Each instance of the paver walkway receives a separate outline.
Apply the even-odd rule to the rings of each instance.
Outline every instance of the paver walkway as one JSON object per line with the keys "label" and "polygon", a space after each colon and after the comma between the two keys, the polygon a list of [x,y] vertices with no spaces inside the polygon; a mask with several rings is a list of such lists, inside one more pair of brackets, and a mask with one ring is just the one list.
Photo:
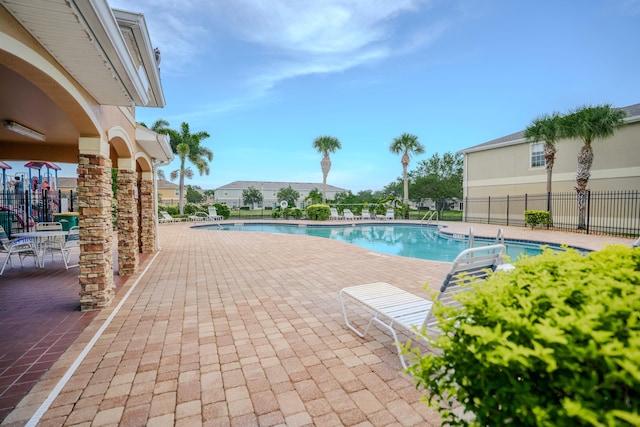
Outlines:
{"label": "paver walkway", "polygon": [[[345,243],[314,237],[192,229],[190,224],[173,224],[160,226],[163,251],[145,261],[146,273],[131,278],[121,289],[111,307],[100,312],[70,348],[4,421],[2,425],[24,425],[103,325],[110,322],[41,419],[40,425],[108,425],[323,426],[439,425],[438,416],[422,402],[411,378],[400,372],[400,363],[388,335],[374,329],[375,338],[359,339],[343,325],[337,293],[344,286],[383,280],[417,294],[427,280],[437,287],[449,267],[447,263],[383,255]],[[546,239],[596,249],[610,242],[630,244],[631,240],[544,232]],[[497,227],[473,224],[476,235],[495,236]],[[505,228],[506,238],[527,238],[528,229]],[[464,233],[469,225],[452,223],[451,231]]]}

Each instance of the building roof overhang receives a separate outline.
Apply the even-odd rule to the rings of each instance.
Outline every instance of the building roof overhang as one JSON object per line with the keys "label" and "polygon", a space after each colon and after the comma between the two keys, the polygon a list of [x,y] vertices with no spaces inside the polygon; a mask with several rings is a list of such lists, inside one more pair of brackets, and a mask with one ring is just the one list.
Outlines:
{"label": "building roof overhang", "polygon": [[[143,15],[118,10],[113,11],[105,0],[57,0],[53,1],[31,0],[0,0],[0,4],[32,35],[79,84],[101,105],[163,107],[165,102],[160,82],[158,66],[155,53],[151,46]],[[141,64],[137,68],[134,54]]]}
{"label": "building roof overhang", "polygon": [[172,161],[174,157],[170,144],[169,135],[159,134],[143,126],[138,124],[136,128],[135,135],[136,140],[138,143],[145,151],[152,158],[159,161]]}

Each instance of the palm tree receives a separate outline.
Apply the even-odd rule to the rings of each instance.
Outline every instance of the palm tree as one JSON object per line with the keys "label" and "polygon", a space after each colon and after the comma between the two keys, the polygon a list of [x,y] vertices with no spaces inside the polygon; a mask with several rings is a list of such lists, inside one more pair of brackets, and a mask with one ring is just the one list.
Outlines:
{"label": "palm tree", "polygon": [[609,138],[614,135],[615,131],[623,125],[626,114],[625,110],[615,109],[609,104],[597,106],[584,106],[573,111],[562,120],[566,137],[583,139],[583,145],[578,156],[578,166],[576,176],[576,187],[578,203],[578,229],[586,229],[586,209],[587,187],[594,155],[592,146],[593,140]]}
{"label": "palm tree", "polygon": [[[401,162],[403,167],[403,202],[405,206],[408,206],[409,201],[408,190],[408,184],[407,169],[410,162],[411,155],[421,154],[425,152],[425,148],[420,144],[416,135],[404,133],[402,135],[394,139],[390,146],[390,151],[395,154],[402,154]],[[408,216],[408,211],[406,211],[404,216]]]}
{"label": "palm tree", "polygon": [[319,153],[323,154],[323,158],[321,162],[321,166],[323,174],[323,182],[322,203],[326,204],[326,185],[327,177],[331,167],[330,153],[334,153],[336,150],[341,148],[341,144],[339,140],[332,136],[320,136],[313,141],[313,146]]}
{"label": "palm tree", "polygon": [[193,175],[193,170],[185,165],[187,159],[196,167],[200,175],[204,174],[208,175],[210,171],[208,162],[212,161],[213,157],[213,152],[209,149],[200,145],[202,140],[210,136],[205,130],[191,134],[188,123],[184,122],[181,125],[181,132],[169,129],[166,131],[170,138],[172,148],[178,156],[180,160],[180,169],[171,172],[170,176],[173,181],[179,176],[179,206],[180,214],[184,214],[184,178],[192,179]]}
{"label": "palm tree", "polygon": [[556,112],[551,115],[543,115],[533,120],[531,124],[525,129],[524,134],[525,138],[530,139],[534,142],[544,141],[544,151],[545,165],[547,176],[547,184],[546,188],[547,194],[551,193],[552,183],[552,172],[555,160],[555,156],[557,151],[556,143],[562,136],[561,116]]}

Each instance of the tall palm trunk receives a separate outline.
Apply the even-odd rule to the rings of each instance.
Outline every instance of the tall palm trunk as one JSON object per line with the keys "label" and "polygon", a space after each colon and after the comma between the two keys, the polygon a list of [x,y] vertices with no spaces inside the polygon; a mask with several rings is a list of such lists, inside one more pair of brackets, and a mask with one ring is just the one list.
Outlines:
{"label": "tall palm trunk", "polygon": [[325,154],[321,162],[321,166],[323,174],[323,184],[322,203],[325,204],[326,202],[326,185],[327,177],[331,167],[331,161],[328,153],[325,153]]}
{"label": "tall palm trunk", "polygon": [[405,219],[409,219],[409,203],[408,196],[408,180],[407,171],[410,160],[409,154],[406,151],[402,158],[403,172],[403,216]]}
{"label": "tall palm trunk", "polygon": [[[551,216],[551,220],[553,220],[553,216],[551,202],[552,180],[552,175],[555,157],[557,150],[554,144],[545,143],[544,148],[544,153],[546,169],[547,181],[546,191],[547,193],[547,210]],[[553,224],[549,224],[550,227]]]}
{"label": "tall palm trunk", "polygon": [[185,158],[181,159],[180,173],[179,188],[179,211],[182,216],[184,213],[184,180],[185,162]]}
{"label": "tall palm trunk", "polygon": [[552,173],[555,160],[555,157],[557,150],[555,146],[551,144],[545,144],[544,149],[544,154],[546,166],[547,184],[547,193],[551,193],[552,189]]}
{"label": "tall palm trunk", "polygon": [[578,156],[578,165],[576,177],[576,185],[578,208],[578,229],[586,229],[586,213],[587,191],[587,184],[590,177],[590,172],[593,160],[593,152],[591,144],[587,142],[585,142]]}

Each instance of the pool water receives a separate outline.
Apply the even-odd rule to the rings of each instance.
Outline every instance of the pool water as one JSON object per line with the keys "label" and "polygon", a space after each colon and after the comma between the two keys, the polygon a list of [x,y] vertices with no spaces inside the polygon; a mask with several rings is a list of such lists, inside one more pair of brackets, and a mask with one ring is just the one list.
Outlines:
{"label": "pool water", "polygon": [[[406,225],[383,225],[379,224],[371,225],[343,226],[305,226],[277,224],[246,224],[242,225],[222,225],[222,230],[258,232],[304,235],[328,238],[353,244],[376,252],[421,259],[452,262],[460,252],[468,247],[468,241],[464,239],[453,238],[440,235],[434,227],[430,227]],[[506,250],[511,260],[515,260],[522,254],[533,257],[543,251],[537,244],[515,243],[505,242]],[[496,241],[476,238],[474,246],[489,245]],[[220,226],[203,226],[202,228],[220,229]]]}

